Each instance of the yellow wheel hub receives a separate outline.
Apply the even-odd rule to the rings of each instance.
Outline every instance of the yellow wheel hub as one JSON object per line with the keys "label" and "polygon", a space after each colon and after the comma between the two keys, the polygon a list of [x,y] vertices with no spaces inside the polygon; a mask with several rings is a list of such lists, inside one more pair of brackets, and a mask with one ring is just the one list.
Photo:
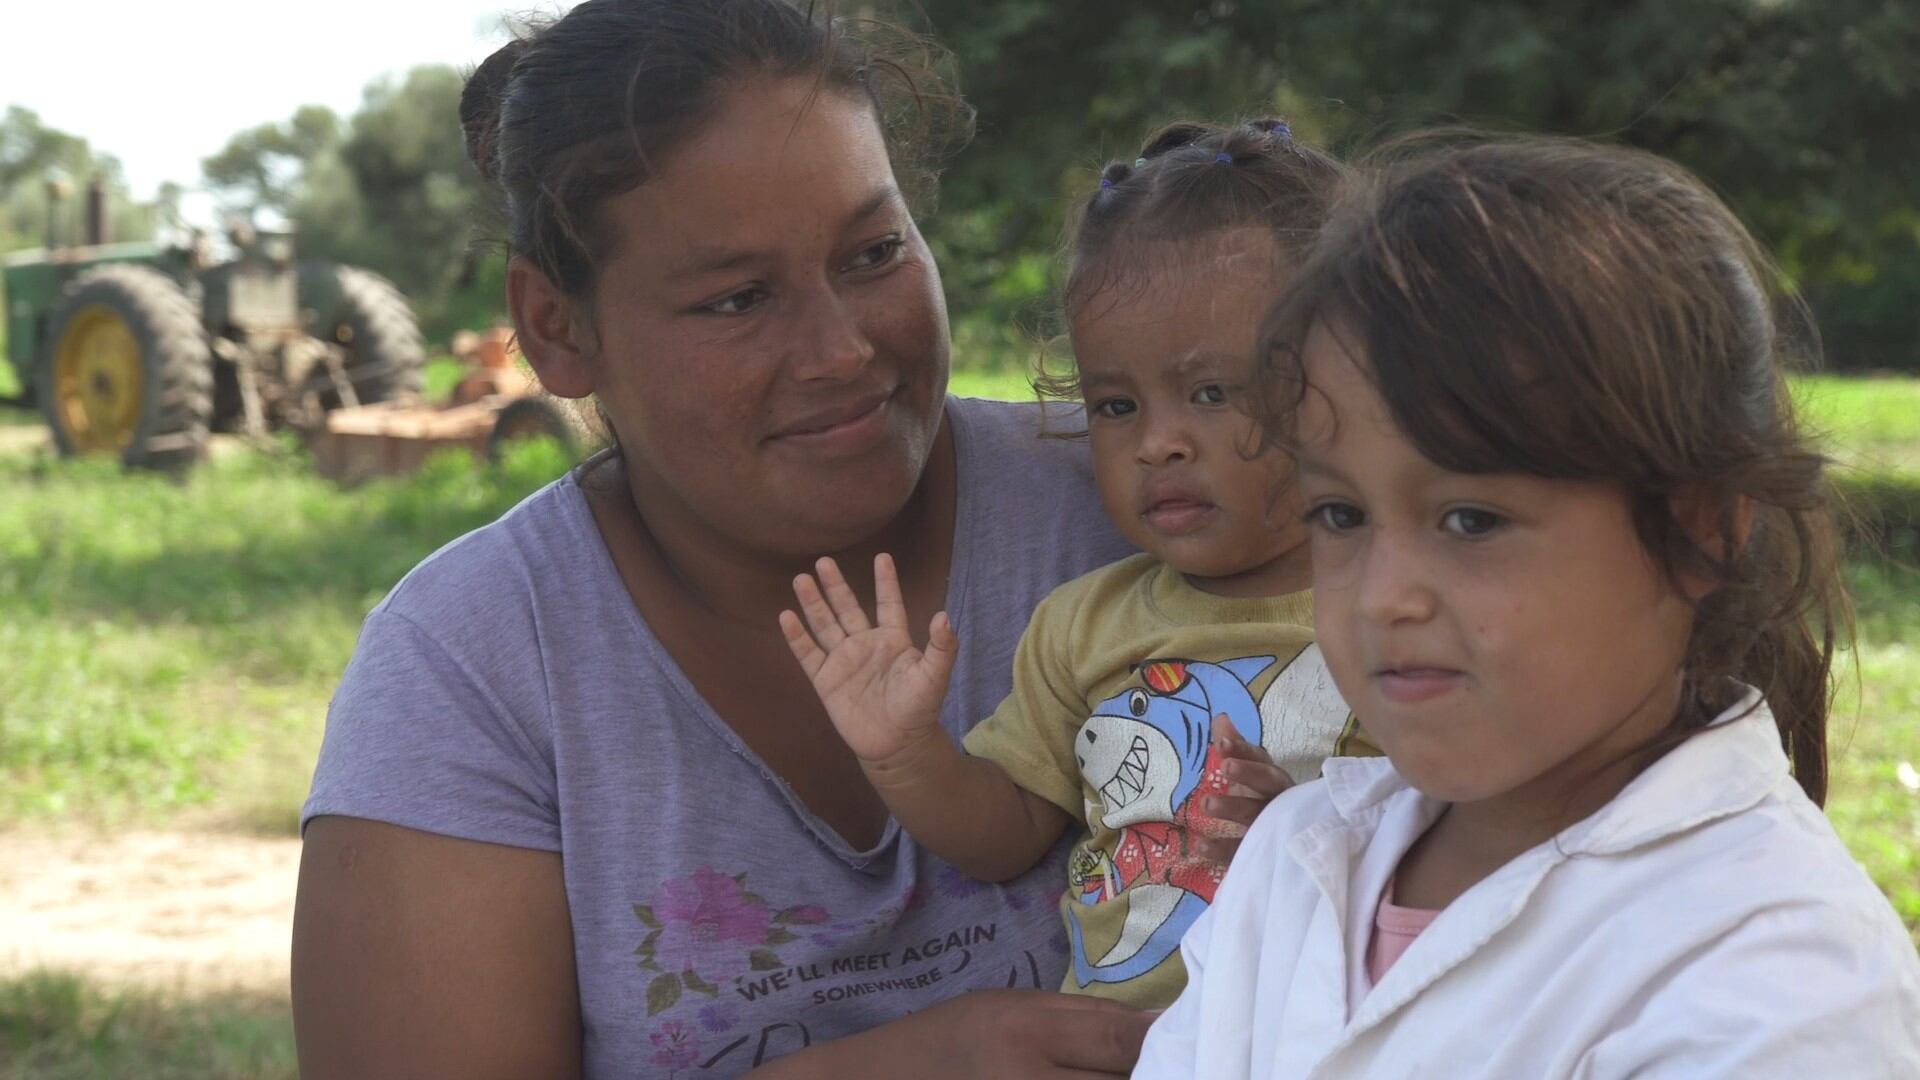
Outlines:
{"label": "yellow wheel hub", "polygon": [[137,341],[126,321],[111,307],[94,303],[75,312],[58,342],[53,373],[53,408],[75,453],[122,453],[132,444],[142,416],[144,369]]}

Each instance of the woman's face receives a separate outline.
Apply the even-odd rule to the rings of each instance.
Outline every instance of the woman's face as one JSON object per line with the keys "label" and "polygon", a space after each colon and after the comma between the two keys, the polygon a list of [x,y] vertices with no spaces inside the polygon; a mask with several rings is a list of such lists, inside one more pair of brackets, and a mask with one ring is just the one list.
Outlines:
{"label": "woman's face", "polygon": [[881,132],[868,103],[806,78],[737,83],[699,133],[675,148],[648,182],[605,203],[600,220],[616,234],[612,253],[601,263],[594,301],[591,382],[621,442],[635,491],[648,518],[675,515],[718,541],[787,556],[850,547],[885,527],[904,506],[920,478],[939,429],[948,373],[948,329],[938,273],[897,186]]}

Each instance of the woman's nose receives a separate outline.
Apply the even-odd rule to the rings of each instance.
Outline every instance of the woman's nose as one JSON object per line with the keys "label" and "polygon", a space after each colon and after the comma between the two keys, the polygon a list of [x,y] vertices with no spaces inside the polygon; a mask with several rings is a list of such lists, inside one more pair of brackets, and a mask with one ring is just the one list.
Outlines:
{"label": "woman's nose", "polygon": [[796,352],[791,372],[796,379],[849,379],[860,373],[875,357],[874,347],[861,322],[859,310],[829,289],[824,289],[808,300],[795,328],[792,346]]}

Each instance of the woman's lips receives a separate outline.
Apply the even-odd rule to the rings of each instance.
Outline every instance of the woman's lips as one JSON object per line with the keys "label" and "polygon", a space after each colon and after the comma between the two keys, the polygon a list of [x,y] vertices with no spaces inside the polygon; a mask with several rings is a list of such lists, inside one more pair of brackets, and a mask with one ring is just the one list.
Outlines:
{"label": "woman's lips", "polygon": [[865,449],[886,433],[893,393],[872,396],[831,410],[823,410],[802,418],[776,433],[772,441],[813,452],[849,452]]}
{"label": "woman's lips", "polygon": [[1405,666],[1378,670],[1373,677],[1383,697],[1397,704],[1410,705],[1428,701],[1457,689],[1464,683],[1464,674],[1456,670],[1436,667]]}

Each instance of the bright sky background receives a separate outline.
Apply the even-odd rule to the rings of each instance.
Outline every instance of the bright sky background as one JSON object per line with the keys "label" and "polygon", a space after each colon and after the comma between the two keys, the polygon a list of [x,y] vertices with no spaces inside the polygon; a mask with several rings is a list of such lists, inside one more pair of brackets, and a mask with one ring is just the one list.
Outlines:
{"label": "bright sky background", "polygon": [[149,199],[167,179],[191,188],[200,182],[200,160],[219,151],[234,133],[262,123],[284,121],[302,104],[324,104],[345,118],[357,110],[365,87],[379,77],[430,62],[472,67],[506,39],[501,16],[507,12],[550,12],[572,5],[561,0],[334,0],[318,4],[271,0],[94,0],[90,3],[61,3],[54,0],[0,0],[0,111],[14,104],[33,110],[48,126],[85,138],[97,149],[120,158],[136,198]]}

